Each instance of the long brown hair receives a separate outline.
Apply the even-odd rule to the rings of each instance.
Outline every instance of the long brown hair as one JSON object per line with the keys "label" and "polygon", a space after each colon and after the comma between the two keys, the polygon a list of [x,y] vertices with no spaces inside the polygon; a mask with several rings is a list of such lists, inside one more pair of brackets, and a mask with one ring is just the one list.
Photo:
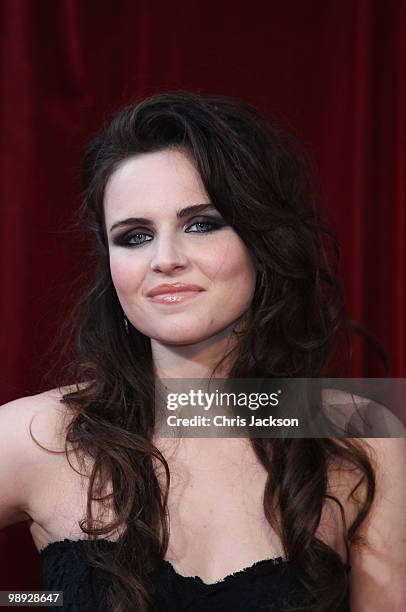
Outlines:
{"label": "long brown hair", "polygon": [[[153,96],[120,111],[87,147],[82,168],[84,191],[82,214],[95,238],[97,264],[93,281],[75,310],[70,345],[73,352],[69,373],[70,381],[87,381],[62,397],[64,402],[75,414],[67,429],[66,448],[70,443],[83,460],[89,456],[93,459],[86,516],[80,526],[90,539],[108,535],[117,528],[125,527],[113,551],[88,549],[90,562],[111,574],[110,603],[115,612],[153,609],[147,575],[165,558],[169,537],[167,504],[170,475],[166,460],[152,442],[155,427],[153,365],[150,340],[130,324],[128,334],[123,324],[123,313],[111,277],[103,214],[103,197],[107,180],[123,161],[135,155],[176,147],[193,155],[208,195],[222,215],[244,241],[259,269],[248,325],[233,348],[230,378],[317,377],[328,375],[329,360],[340,338],[347,338],[349,323],[344,310],[342,291],[338,276],[338,247],[333,233],[321,222],[318,208],[320,193],[310,164],[298,142],[275,122],[264,119],[256,109],[239,99],[179,91]],[[360,476],[349,496],[363,483],[363,493],[353,525],[343,525],[346,548],[357,539],[357,530],[367,515],[374,497],[374,470],[367,452],[359,440],[313,439],[251,439],[257,458],[269,473],[264,493],[265,517],[280,536],[287,559],[295,559],[302,568],[317,612],[337,611],[347,589],[347,573],[338,553],[315,536],[324,503],[328,497],[335,500],[344,516],[343,506],[328,490],[328,469],[334,461],[351,466]],[[102,525],[92,514],[92,499],[112,503],[116,520]],[[166,477],[166,489],[160,489],[153,461],[162,463]],[[282,521],[277,525],[272,508],[279,507]],[[107,483],[113,488],[106,494]]]}

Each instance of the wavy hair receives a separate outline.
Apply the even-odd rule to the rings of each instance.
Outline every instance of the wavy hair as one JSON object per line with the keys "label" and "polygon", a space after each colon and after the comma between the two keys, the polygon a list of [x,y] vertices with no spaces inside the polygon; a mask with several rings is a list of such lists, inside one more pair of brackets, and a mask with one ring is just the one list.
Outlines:
{"label": "wavy hair", "polygon": [[[120,111],[90,143],[84,155],[82,170],[84,194],[81,218],[96,238],[92,254],[97,262],[91,284],[74,310],[69,345],[73,351],[69,372],[70,380],[87,382],[64,394],[62,400],[74,415],[67,428],[65,451],[70,443],[84,462],[92,457],[86,515],[79,525],[90,541],[124,527],[114,550],[88,548],[90,562],[110,573],[109,601],[113,612],[154,610],[148,575],[165,557],[169,539],[168,494],[170,478],[168,463],[152,442],[155,424],[154,395],[155,382],[150,340],[130,324],[127,334],[123,324],[123,312],[111,278],[103,210],[104,189],[109,178],[121,163],[133,156],[173,148],[188,152],[194,159],[209,198],[247,246],[259,270],[248,322],[227,357],[231,357],[230,378],[319,377],[330,375],[328,369],[340,338],[347,338],[350,324],[344,309],[342,291],[338,276],[339,252],[334,234],[322,223],[319,211],[320,192],[311,163],[297,140],[274,120],[265,119],[254,107],[237,98],[177,91],[149,97]],[[338,611],[348,586],[346,568],[338,553],[316,536],[324,503],[331,498],[340,507],[346,549],[360,539],[357,533],[374,500],[375,475],[372,461],[360,440],[322,438],[318,439],[251,439],[253,450],[268,474],[263,501],[265,516],[280,537],[287,559],[295,559],[303,570],[313,604],[302,608],[322,612]],[[352,524],[346,526],[343,506],[328,488],[329,468],[335,463],[349,466],[357,473],[357,482],[348,495],[352,498],[362,484],[363,495],[357,495],[358,513]],[[93,516],[92,504],[96,501],[114,508],[114,520],[104,523]],[[161,489],[153,462],[162,464],[167,485]],[[274,507],[280,508],[280,521],[275,521]]]}

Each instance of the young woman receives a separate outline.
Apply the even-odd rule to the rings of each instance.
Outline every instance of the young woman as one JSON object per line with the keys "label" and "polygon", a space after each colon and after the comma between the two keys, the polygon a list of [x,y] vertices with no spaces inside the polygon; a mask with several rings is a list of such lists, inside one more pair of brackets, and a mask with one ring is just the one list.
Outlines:
{"label": "young woman", "polygon": [[[291,139],[240,100],[175,91],[152,97],[121,111],[88,147],[83,164],[84,212],[96,237],[97,265],[93,283],[77,309],[72,370],[63,387],[11,402],[0,409],[0,526],[26,520],[43,561],[44,590],[63,590],[65,610],[165,611],[184,610],[363,612],[404,610],[404,483],[405,447],[403,439],[183,438],[176,441],[160,436],[155,425],[154,390],[158,379],[317,377],[325,376],[336,341],[348,327],[332,251],[324,243],[331,235],[319,222],[310,172]],[[326,403],[321,393],[320,411]]]}

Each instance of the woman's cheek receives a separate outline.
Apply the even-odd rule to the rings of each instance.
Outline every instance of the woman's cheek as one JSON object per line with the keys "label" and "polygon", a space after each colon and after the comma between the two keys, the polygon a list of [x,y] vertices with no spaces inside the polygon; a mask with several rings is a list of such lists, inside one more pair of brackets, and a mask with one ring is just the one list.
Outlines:
{"label": "woman's cheek", "polygon": [[137,285],[137,276],[134,272],[129,264],[120,260],[110,259],[110,267],[112,280],[118,295],[125,295],[132,292]]}
{"label": "woman's cheek", "polygon": [[221,269],[219,269],[219,275],[228,285],[233,291],[236,291],[242,294],[251,294],[254,290],[256,278],[256,271],[253,263],[248,253],[240,247],[238,251],[238,244],[233,256],[226,258],[224,263]]}

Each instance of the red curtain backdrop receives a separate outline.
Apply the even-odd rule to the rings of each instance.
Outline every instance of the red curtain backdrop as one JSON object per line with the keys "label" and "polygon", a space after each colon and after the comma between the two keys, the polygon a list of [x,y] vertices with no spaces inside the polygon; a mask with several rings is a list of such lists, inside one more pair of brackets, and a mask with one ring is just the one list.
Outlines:
{"label": "red curtain backdrop", "polygon": [[[63,315],[73,302],[72,283],[83,266],[82,245],[69,225],[80,198],[78,171],[81,154],[87,140],[117,108],[141,96],[177,89],[237,95],[255,104],[266,113],[275,113],[303,139],[318,165],[326,202],[325,208],[342,248],[341,270],[349,313],[381,341],[391,361],[393,376],[406,377],[405,207],[406,5],[402,0],[292,0],[259,2],[96,0],[1,0],[1,181],[0,242],[1,402],[43,390],[42,378],[48,365],[44,358]],[[24,524],[0,532],[1,588],[39,588],[39,559]],[[373,350],[354,338],[353,376],[380,376],[384,373]]]}

